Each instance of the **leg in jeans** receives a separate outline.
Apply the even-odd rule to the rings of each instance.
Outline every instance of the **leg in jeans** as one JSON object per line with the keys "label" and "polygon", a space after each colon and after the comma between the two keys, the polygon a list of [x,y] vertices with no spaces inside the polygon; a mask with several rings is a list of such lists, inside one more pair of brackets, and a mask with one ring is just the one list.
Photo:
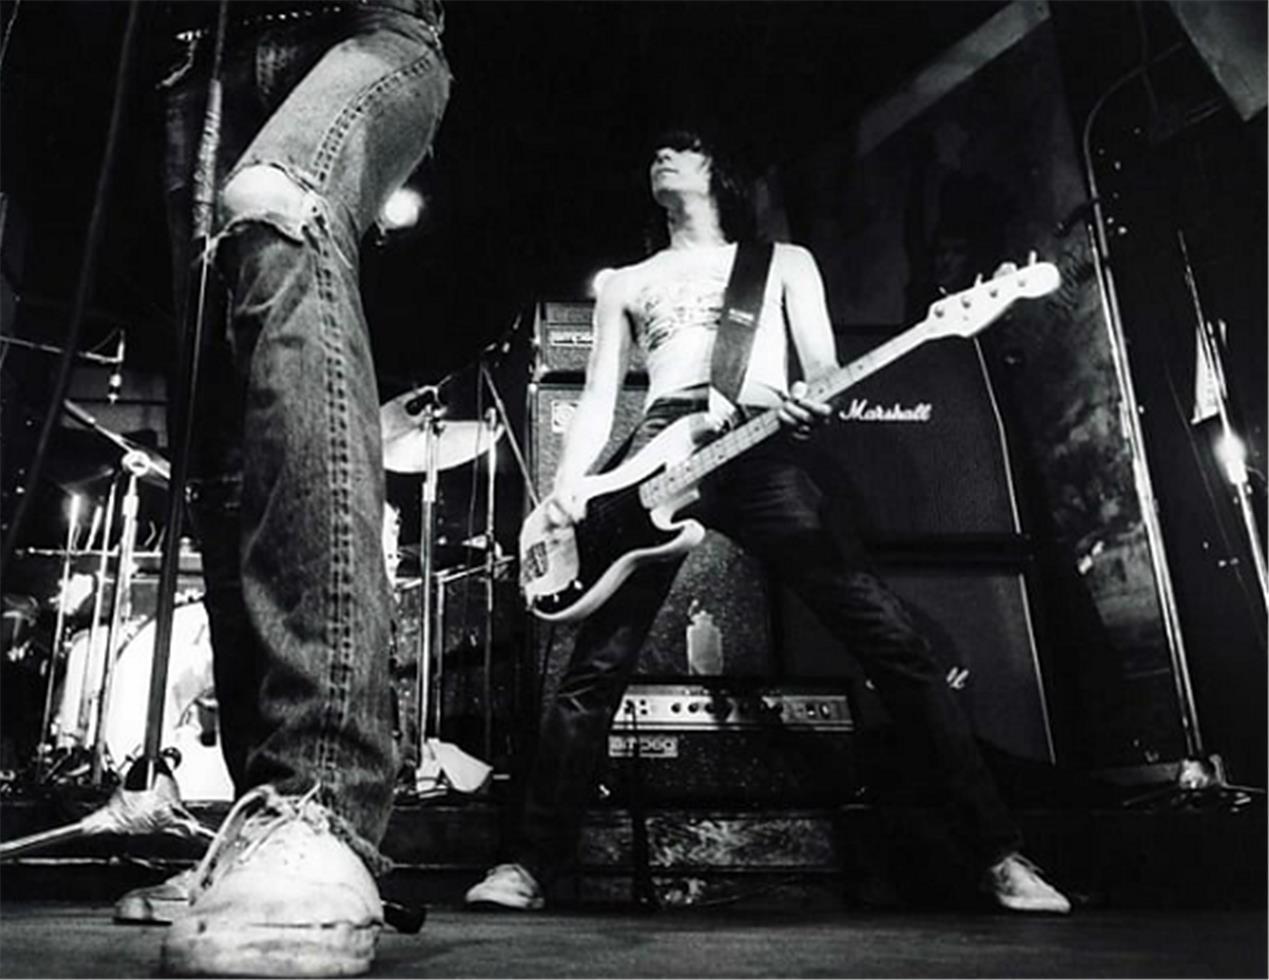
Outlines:
{"label": "leg in jeans", "polygon": [[[240,98],[265,107],[267,117],[237,159],[220,195],[217,265],[231,289],[231,339],[243,398],[238,553],[242,608],[220,604],[220,639],[246,633],[255,639],[247,652],[215,643],[217,662],[233,656],[253,665],[258,738],[246,753],[242,789],[267,782],[292,793],[321,782],[324,802],[345,822],[348,837],[371,864],[389,814],[394,767],[387,670],[389,596],[380,549],[383,483],[376,386],[358,284],[358,244],[388,193],[406,177],[428,148],[447,98],[450,78],[430,26],[416,17],[380,11],[363,15],[337,38],[272,31],[237,49],[226,69],[226,119]],[[225,578],[232,578],[233,547],[216,548]],[[233,528],[233,504],[222,500],[221,527]],[[244,611],[249,625],[223,627]],[[214,474],[231,487],[236,473]],[[209,603],[216,588],[209,568]]]}
{"label": "leg in jeans", "polygon": [[848,552],[824,516],[822,493],[805,470],[778,445],[738,461],[724,471],[727,492],[706,497],[719,528],[752,553],[771,563],[782,578],[859,661],[894,720],[927,747],[976,857],[984,867],[1017,850],[1021,838],[982,759],[971,728],[949,690],[927,639],[919,633],[903,604],[876,575],[846,560]]}
{"label": "leg in jeans", "polygon": [[586,803],[594,792],[595,779],[611,723],[627,685],[643,643],[681,565],[681,560],[649,564],[632,576],[614,595],[581,626],[569,664],[545,719],[526,793],[516,859],[545,887],[572,856],[578,843]]}
{"label": "leg in jeans", "polygon": [[[540,884],[547,885],[573,855],[579,839],[585,806],[594,791],[596,775],[611,723],[636,663],[639,652],[682,563],[681,559],[648,564],[635,573],[580,627],[567,668],[544,721],[529,778],[515,853],[517,862],[526,867]],[[644,447],[685,409],[663,402],[653,406],[625,446],[607,462],[607,469]]]}

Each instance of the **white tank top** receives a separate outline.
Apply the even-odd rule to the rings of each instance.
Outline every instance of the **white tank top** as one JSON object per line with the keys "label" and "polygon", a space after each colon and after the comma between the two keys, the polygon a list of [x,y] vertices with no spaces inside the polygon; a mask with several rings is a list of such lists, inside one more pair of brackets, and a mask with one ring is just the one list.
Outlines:
{"label": "white tank top", "polygon": [[[662,396],[708,384],[715,337],[735,248],[726,253],[727,258],[704,272],[699,269],[681,270],[652,280],[637,292],[631,310],[635,338],[644,352],[649,379],[648,405]],[[772,273],[768,279],[748,367],[738,399],[743,404],[771,406],[777,404],[788,386],[788,347],[778,278]]]}

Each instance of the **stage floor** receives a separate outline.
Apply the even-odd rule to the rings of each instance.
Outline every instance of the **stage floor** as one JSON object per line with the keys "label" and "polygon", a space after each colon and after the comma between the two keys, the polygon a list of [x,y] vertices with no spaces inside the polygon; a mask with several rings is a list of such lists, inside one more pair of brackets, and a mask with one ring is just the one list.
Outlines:
{"label": "stage floor", "polygon": [[[414,936],[385,931],[373,977],[1236,977],[1266,975],[1266,917],[1263,910],[1205,911],[1079,911],[1068,917],[1019,917],[1002,914],[858,913],[773,913],[719,909],[665,911],[650,915],[607,913],[476,914],[451,907],[434,907],[423,930]],[[147,977],[156,976],[162,928],[113,925],[109,905],[8,901],[0,903],[0,975],[7,977]]]}

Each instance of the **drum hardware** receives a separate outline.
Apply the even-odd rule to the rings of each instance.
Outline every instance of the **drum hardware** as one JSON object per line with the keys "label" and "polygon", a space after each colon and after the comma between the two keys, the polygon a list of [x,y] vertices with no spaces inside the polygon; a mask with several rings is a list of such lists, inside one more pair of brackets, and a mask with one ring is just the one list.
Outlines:
{"label": "drum hardware", "polygon": [[[66,615],[66,605],[65,598],[69,591],[71,571],[71,556],[78,531],[80,500],[79,494],[72,494],[70,498],[70,509],[60,585],[60,598],[58,604],[41,724],[41,736],[49,730],[54,684],[56,674],[55,663],[57,653],[61,648]],[[41,774],[43,756],[38,756],[36,763],[37,779]]]}
{"label": "drum hardware", "polygon": [[[485,623],[482,672],[483,733],[482,744],[484,758],[492,759],[493,751],[492,707],[493,701],[492,678],[493,666],[492,662],[494,610],[494,584],[497,556],[497,544],[494,536],[496,492],[496,472],[495,439],[491,438],[488,445],[486,471],[487,476],[486,515],[484,539]],[[489,432],[496,437],[498,430],[497,409],[491,408],[485,412],[485,423]]]}
{"label": "drum hardware", "polygon": [[[47,780],[57,773],[64,775],[67,768],[79,776],[78,762],[88,753],[90,783],[103,788],[109,764],[105,727],[110,714],[114,666],[133,636],[125,627],[131,620],[131,590],[135,564],[140,482],[166,486],[170,478],[170,467],[161,457],[130,439],[107,428],[71,400],[64,401],[66,410],[72,417],[117,447],[121,453],[104,507],[96,508],[83,550],[78,550],[80,496],[73,494],[66,543],[61,553],[62,567],[51,663],[47,680],[35,770],[38,780]],[[70,599],[71,571],[74,558],[90,555],[99,527],[103,531],[93,586],[93,604],[85,651],[78,658],[75,645],[65,634]],[[53,696],[57,680],[57,661],[65,662],[63,688],[77,694],[53,716]],[[115,571],[104,641],[101,635],[105,593],[112,557]],[[117,509],[121,524],[118,544],[110,546]],[[66,755],[49,766],[58,750],[66,750]]]}
{"label": "drum hardware", "polygon": [[[181,536],[195,412],[193,394],[198,388],[203,335],[211,286],[212,227],[223,90],[220,76],[228,13],[227,1],[217,4],[217,21],[208,89],[206,119],[196,157],[192,254],[201,257],[183,308],[187,311],[178,348],[184,354],[170,396],[177,411],[174,464],[165,478],[170,486],[165,526],[167,534],[160,572],[143,754],[131,766],[106,805],[76,824],[0,846],[0,859],[46,845],[52,841],[104,831],[124,834],[163,831],[193,835],[210,835],[181,805],[178,787],[160,750]],[[126,81],[136,35],[137,12],[135,3],[130,10],[120,62],[120,90]],[[70,349],[76,348],[92,263],[86,262],[72,321]],[[23,505],[32,497],[28,492],[20,505],[3,549],[6,562],[23,515]],[[62,403],[69,374],[69,358],[63,363],[53,403]],[[150,457],[142,451],[142,460],[133,459],[128,462],[147,471],[156,470]],[[35,486],[43,451],[39,448],[28,481]],[[40,443],[46,445],[55,413],[49,412]],[[90,228],[89,257],[96,253],[96,227]],[[121,591],[124,567],[120,568],[116,602]],[[131,468],[130,487],[134,489],[138,472]],[[110,143],[115,137],[117,118],[111,123]],[[107,186],[108,168],[103,174],[102,190]]]}
{"label": "drum hardware", "polygon": [[0,861],[11,860],[47,847],[83,836],[98,834],[112,834],[171,833],[210,841],[215,836],[214,831],[200,823],[182,804],[177,784],[169,773],[161,773],[152,786],[143,791],[126,790],[121,786],[114,791],[106,804],[77,821],[0,844]]}
{"label": "drum hardware", "polygon": [[[439,472],[487,457],[492,509],[496,444],[503,431],[492,415],[481,421],[446,421],[446,408],[439,395],[443,384],[411,390],[382,405],[380,415],[385,469],[396,473],[422,473],[420,524],[419,567],[421,584],[415,701],[418,767],[415,774],[415,791],[439,793],[441,778],[447,765],[459,778],[447,780],[456,789],[484,782],[484,775],[472,776],[489,767],[449,746],[438,756],[443,705],[440,697],[432,698],[432,690],[443,682],[444,659],[436,649],[436,549],[436,509]],[[492,542],[492,512],[487,518],[486,538]]]}

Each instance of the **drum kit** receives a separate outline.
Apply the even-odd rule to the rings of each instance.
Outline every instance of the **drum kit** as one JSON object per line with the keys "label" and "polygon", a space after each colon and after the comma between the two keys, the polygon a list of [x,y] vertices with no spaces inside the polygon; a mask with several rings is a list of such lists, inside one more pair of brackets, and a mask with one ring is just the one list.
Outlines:
{"label": "drum kit", "polygon": [[[161,455],[103,426],[79,405],[66,401],[66,412],[120,452],[108,488],[87,519],[81,494],[72,494],[66,538],[61,548],[27,548],[15,556],[48,570],[59,567],[56,593],[40,597],[53,624],[47,664],[42,664],[42,713],[31,772],[38,785],[108,787],[118,784],[144,749],[150,712],[150,679],[156,644],[155,616],[132,609],[141,567],[157,568],[158,553],[138,548],[138,490],[142,483],[167,489],[171,469]],[[407,790],[423,794],[437,787],[437,758],[449,760],[448,789],[484,780],[488,766],[439,741],[443,699],[432,694],[445,664],[434,627],[442,615],[434,600],[441,577],[459,574],[486,582],[485,614],[493,620],[494,578],[505,577],[510,559],[499,554],[495,533],[496,449],[508,426],[501,400],[479,420],[449,420],[438,387],[417,387],[381,405],[380,415],[385,470],[419,478],[418,578],[398,576],[402,552],[414,548],[400,542],[400,508],[385,504],[383,544],[385,563],[395,590],[418,590],[417,651],[395,650],[395,662],[408,664],[414,683],[408,697],[412,717],[399,727],[415,744],[400,747],[402,756],[418,765],[419,777]],[[177,595],[161,719],[162,756],[171,769],[182,800],[232,800],[233,788],[220,750],[209,625],[198,588]],[[483,462],[486,504],[482,531],[464,542],[467,567],[459,569],[437,560],[437,491],[439,474],[472,464],[473,481]],[[181,572],[201,571],[200,557],[187,540],[181,540]],[[486,690],[491,670],[491,630],[485,630],[484,663]]]}

